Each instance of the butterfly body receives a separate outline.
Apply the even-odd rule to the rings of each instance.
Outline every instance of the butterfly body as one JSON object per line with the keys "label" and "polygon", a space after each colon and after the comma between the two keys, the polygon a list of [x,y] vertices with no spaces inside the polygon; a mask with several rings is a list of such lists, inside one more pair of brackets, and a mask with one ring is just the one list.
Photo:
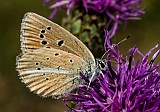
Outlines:
{"label": "butterfly body", "polygon": [[46,97],[51,96],[57,99],[63,96],[75,88],[83,82],[81,78],[80,73],[84,74],[89,78],[91,77],[90,73],[94,71],[96,65],[95,60],[92,54],[86,46],[78,39],[70,33],[63,28],[56,24],[50,21],[45,18],[34,13],[28,12],[30,13],[26,13],[22,21],[21,28],[21,39],[20,37],[22,54],[17,57],[17,70],[19,73],[20,78],[30,89],[32,91],[41,96]]}

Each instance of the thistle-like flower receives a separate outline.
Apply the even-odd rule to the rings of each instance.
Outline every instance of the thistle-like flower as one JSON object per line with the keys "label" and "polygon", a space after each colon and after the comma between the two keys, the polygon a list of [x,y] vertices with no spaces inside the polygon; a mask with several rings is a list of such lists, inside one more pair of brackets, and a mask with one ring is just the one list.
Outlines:
{"label": "thistle-like flower", "polygon": [[[107,67],[105,71],[100,72],[100,73],[96,78],[96,79],[92,81],[88,89],[88,84],[84,84],[80,85],[77,89],[77,93],[70,93],[68,98],[64,100],[65,105],[70,108],[73,112],[160,112],[160,71],[159,69],[160,63],[156,64],[154,64],[155,59],[156,59],[160,52],[160,50],[157,50],[155,54],[154,54],[149,62],[148,58],[149,56],[154,49],[158,47],[158,45],[157,45],[146,53],[147,54],[142,54],[135,45],[129,50],[130,54],[129,57],[123,58],[117,45],[111,45],[110,40],[107,36],[107,41],[106,41],[108,52],[109,50],[106,60]],[[76,107],[72,108],[74,107],[69,106],[69,102],[76,105]],[[137,54],[141,56],[136,61],[135,56]],[[89,80],[83,76],[85,75],[82,75],[83,79],[87,81]],[[113,64],[112,59],[117,63]]]}

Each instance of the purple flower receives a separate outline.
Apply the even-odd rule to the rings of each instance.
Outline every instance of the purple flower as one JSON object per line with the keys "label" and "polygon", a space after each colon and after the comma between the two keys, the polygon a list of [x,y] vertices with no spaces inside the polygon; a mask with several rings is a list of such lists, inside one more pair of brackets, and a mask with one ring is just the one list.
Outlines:
{"label": "purple flower", "polygon": [[[160,71],[159,69],[160,63],[156,64],[154,64],[155,58],[159,55],[160,51],[158,49],[149,62],[148,58],[151,53],[154,49],[158,47],[158,45],[157,45],[146,53],[147,54],[142,54],[135,45],[129,50],[130,54],[130,55],[125,58],[123,58],[117,45],[113,44],[110,43],[110,38],[109,40],[108,35],[106,39],[107,48],[109,51],[107,57],[105,61],[107,65],[107,67],[105,71],[100,72],[96,79],[92,81],[90,87],[88,88],[88,84],[84,84],[80,85],[77,89],[77,93],[69,93],[69,98],[65,99],[64,102],[66,106],[70,108],[73,112],[160,112]],[[69,106],[68,103],[76,104],[75,108]],[[88,83],[88,79],[84,77],[83,73],[82,75],[83,79],[87,81]],[[140,55],[140,58],[136,59],[135,58],[137,54]],[[111,64],[111,60],[114,60],[114,64],[113,61]]]}
{"label": "purple flower", "polygon": [[110,38],[114,36],[119,24],[125,22],[126,22],[129,20],[137,20],[141,19],[137,16],[141,16],[139,15],[144,14],[144,12],[140,7],[142,0],[43,0],[45,4],[46,3],[51,2],[55,2],[53,5],[49,6],[49,9],[54,9],[54,10],[50,16],[50,18],[53,18],[57,12],[58,12],[61,7],[62,9],[62,7],[67,9],[67,14],[69,14],[70,13],[72,8],[78,6],[80,6],[80,8],[84,8],[87,13],[89,12],[93,13],[106,15],[108,18],[106,25],[107,30],[109,30],[109,34]]}

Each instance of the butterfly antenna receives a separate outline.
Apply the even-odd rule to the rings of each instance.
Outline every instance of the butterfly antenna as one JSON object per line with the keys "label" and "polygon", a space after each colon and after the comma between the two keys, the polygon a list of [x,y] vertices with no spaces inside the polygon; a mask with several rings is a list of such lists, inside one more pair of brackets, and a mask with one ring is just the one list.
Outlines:
{"label": "butterfly antenna", "polygon": [[127,40],[132,36],[130,35],[128,35],[128,36],[116,44],[116,45],[120,45],[118,44],[122,43]]}
{"label": "butterfly antenna", "polygon": [[[128,36],[119,42],[114,46],[113,47],[113,48],[118,45],[129,39],[131,36],[132,35],[128,35]],[[102,60],[105,55],[110,51],[110,49],[106,51],[105,52],[102,56],[101,59]]]}

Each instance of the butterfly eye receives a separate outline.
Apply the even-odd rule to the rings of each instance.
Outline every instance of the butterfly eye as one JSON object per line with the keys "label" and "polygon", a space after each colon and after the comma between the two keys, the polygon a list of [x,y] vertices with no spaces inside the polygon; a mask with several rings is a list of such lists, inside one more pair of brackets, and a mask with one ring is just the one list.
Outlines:
{"label": "butterfly eye", "polygon": [[104,63],[100,63],[101,68],[105,68],[105,64]]}
{"label": "butterfly eye", "polygon": [[97,63],[100,69],[102,70],[106,68],[106,66],[105,62],[101,61],[103,60],[98,60],[98,63]]}

